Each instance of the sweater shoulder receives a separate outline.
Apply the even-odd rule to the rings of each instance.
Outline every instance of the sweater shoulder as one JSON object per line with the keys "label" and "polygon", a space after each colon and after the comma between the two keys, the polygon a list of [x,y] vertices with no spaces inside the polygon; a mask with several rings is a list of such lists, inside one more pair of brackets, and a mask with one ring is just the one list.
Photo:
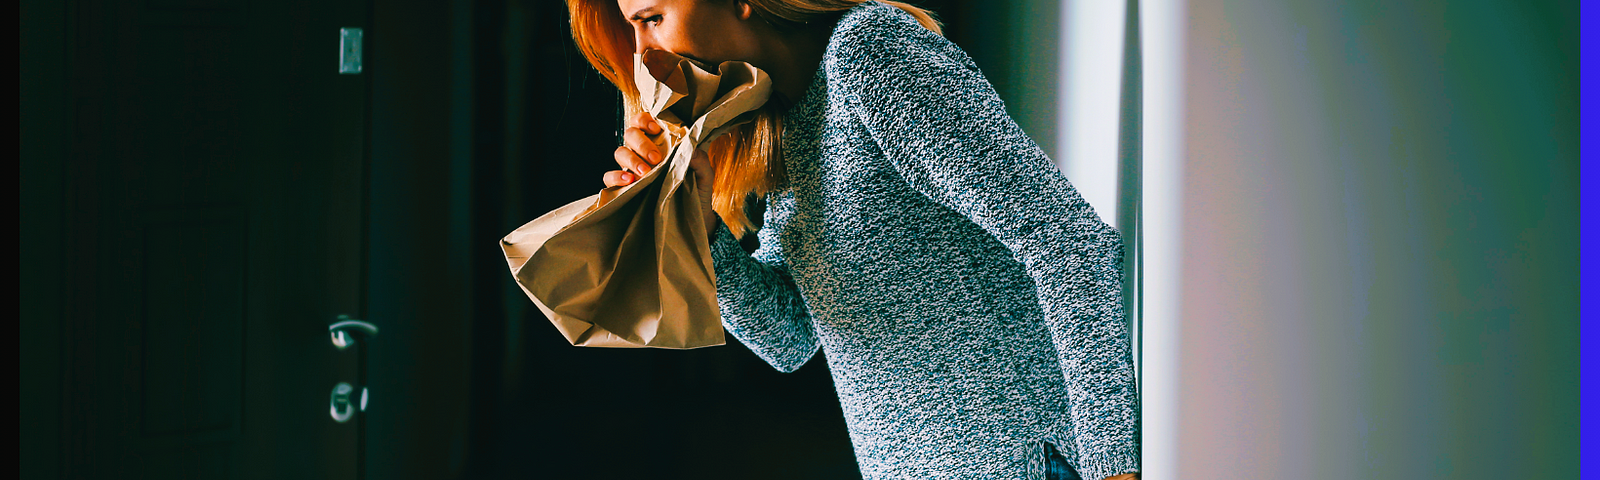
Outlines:
{"label": "sweater shoulder", "polygon": [[842,15],[829,38],[822,62],[830,88],[840,88],[846,92],[894,83],[907,77],[943,78],[964,70],[978,73],[978,65],[953,43],[922,24],[911,14],[885,3],[865,2]]}
{"label": "sweater shoulder", "polygon": [[830,39],[829,50],[845,51],[866,48],[915,32],[913,29],[923,29],[913,16],[899,8],[874,1],[867,1],[853,8],[839,18]]}
{"label": "sweater shoulder", "polygon": [[[900,8],[874,1],[868,1],[850,10],[840,18],[834,29],[825,52],[824,61],[829,73],[848,77],[873,76],[890,73],[911,74],[936,67],[930,63],[970,68],[976,70],[976,66],[968,56],[947,39],[923,26],[915,17]],[[854,78],[838,80],[870,82],[881,81],[885,79]]]}

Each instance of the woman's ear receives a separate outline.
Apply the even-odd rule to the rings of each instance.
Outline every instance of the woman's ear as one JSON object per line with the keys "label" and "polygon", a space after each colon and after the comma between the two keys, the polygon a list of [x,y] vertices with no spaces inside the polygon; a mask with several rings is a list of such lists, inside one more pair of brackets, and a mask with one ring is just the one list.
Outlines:
{"label": "woman's ear", "polygon": [[739,16],[741,20],[749,20],[753,14],[753,8],[750,3],[743,1],[737,1],[737,6],[739,10]]}

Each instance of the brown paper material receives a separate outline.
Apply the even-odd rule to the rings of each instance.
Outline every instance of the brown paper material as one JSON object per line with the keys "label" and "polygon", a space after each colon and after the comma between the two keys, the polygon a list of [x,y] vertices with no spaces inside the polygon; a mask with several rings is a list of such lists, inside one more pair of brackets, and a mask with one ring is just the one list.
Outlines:
{"label": "brown paper material", "polygon": [[736,126],[749,121],[768,98],[772,83],[764,72],[744,62],[724,62],[713,72],[692,61],[666,51],[654,50],[635,55],[635,79],[642,105],[663,127],[663,133],[652,139],[667,159],[631,185],[611,188],[548,213],[511,232],[500,242],[516,282],[573,345],[605,347],[651,347],[684,349],[725,344],[717,302],[714,272],[698,194],[700,187],[688,167],[693,150]]}

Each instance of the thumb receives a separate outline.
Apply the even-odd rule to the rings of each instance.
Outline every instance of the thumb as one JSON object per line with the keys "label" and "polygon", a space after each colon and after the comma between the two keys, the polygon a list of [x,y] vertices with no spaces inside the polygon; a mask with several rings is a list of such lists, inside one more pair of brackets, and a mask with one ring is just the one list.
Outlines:
{"label": "thumb", "polygon": [[695,177],[697,186],[702,196],[709,196],[712,189],[715,175],[714,165],[706,151],[698,148],[691,154],[690,167]]}

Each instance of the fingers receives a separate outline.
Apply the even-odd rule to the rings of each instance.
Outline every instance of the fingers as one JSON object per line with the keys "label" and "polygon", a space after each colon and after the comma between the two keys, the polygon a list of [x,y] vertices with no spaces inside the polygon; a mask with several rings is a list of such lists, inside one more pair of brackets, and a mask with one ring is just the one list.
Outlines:
{"label": "fingers", "polygon": [[659,164],[663,159],[664,155],[649,137],[660,133],[662,127],[646,113],[642,113],[631,119],[629,127],[623,133],[624,146],[619,148],[615,155],[619,165],[624,169],[640,175],[647,173],[653,165]]}
{"label": "fingers", "polygon": [[720,220],[720,216],[716,212],[714,206],[714,165],[706,151],[696,148],[691,156],[690,163],[690,168],[693,173],[699,196],[702,216],[704,220],[708,235],[713,235]]}
{"label": "fingers", "polygon": [[690,159],[690,168],[696,179],[697,184],[703,186],[703,193],[709,194],[711,190],[710,185],[713,185],[714,177],[714,166],[705,150],[696,148]]}
{"label": "fingers", "polygon": [[696,148],[692,154],[690,160],[690,168],[695,170],[698,176],[702,170],[707,174],[711,173],[713,169],[709,156],[704,149]]}
{"label": "fingers", "polygon": [[660,164],[663,154],[651,140],[647,137],[645,132],[636,128],[630,128],[624,131],[624,141],[625,145],[642,158],[648,160],[650,165]]}
{"label": "fingers", "polygon": [[609,171],[604,174],[603,180],[606,187],[615,187],[628,185],[638,180],[636,175],[623,171],[619,170],[617,171]]}
{"label": "fingers", "polygon": [[649,135],[661,134],[662,128],[648,113],[642,112],[630,120],[630,124],[624,132],[624,145],[616,148],[613,157],[622,170],[604,173],[603,181],[606,187],[626,186],[635,182],[663,160],[663,154],[650,139]]}
{"label": "fingers", "polygon": [[648,173],[652,167],[650,163],[647,162],[627,146],[619,146],[614,152],[614,157],[618,164],[622,169],[637,175],[643,175]]}
{"label": "fingers", "polygon": [[661,127],[656,121],[648,112],[641,112],[631,120],[629,127],[640,129],[651,135],[655,135],[661,133]]}

